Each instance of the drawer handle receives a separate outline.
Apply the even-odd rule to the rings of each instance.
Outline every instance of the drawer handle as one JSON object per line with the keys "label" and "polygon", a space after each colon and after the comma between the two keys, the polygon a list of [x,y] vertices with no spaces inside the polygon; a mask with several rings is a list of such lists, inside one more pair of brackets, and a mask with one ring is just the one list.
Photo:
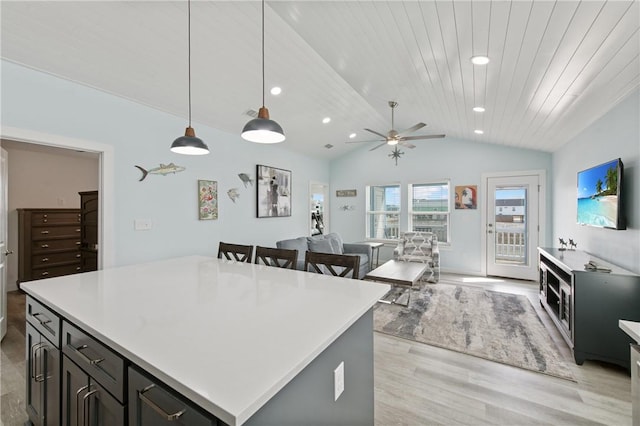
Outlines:
{"label": "drawer handle", "polygon": [[46,218],[49,216],[47,214],[43,214],[43,217]]}
{"label": "drawer handle", "polygon": [[76,254],[76,258],[80,258],[81,256],[81,254]]}
{"label": "drawer handle", "polygon": [[43,223],[47,223],[49,221],[47,219],[43,219]]}
{"label": "drawer handle", "polygon": [[[87,390],[88,391],[90,390],[90,385],[85,385],[78,389],[76,393],[76,424],[80,426],[86,424],[85,421],[85,409],[84,404],[80,405],[80,395],[83,391]],[[83,410],[82,415],[82,422],[80,421],[81,417],[80,410],[81,406]]]}
{"label": "drawer handle", "polygon": [[104,359],[104,358],[91,359],[88,357],[83,353],[81,351],[88,348],[88,345],[82,345],[76,348],[72,346],[71,346],[77,354],[79,356],[86,362],[90,364],[91,365],[95,365],[105,360]]}
{"label": "drawer handle", "polygon": [[86,394],[84,395],[82,404],[83,414],[82,425],[91,425],[90,403],[90,399],[92,395],[97,393],[99,391],[97,390],[91,390]]}
{"label": "drawer handle", "polygon": [[42,262],[46,262],[50,260],[47,258],[42,258]]}
{"label": "drawer handle", "polygon": [[81,270],[81,267],[76,267],[77,272],[78,271]]}
{"label": "drawer handle", "polygon": [[151,384],[138,393],[140,399],[146,404],[163,417],[168,421],[172,421],[176,420],[180,417],[186,412],[186,407],[172,414],[167,413],[167,412],[152,401],[144,394],[157,386]]}
{"label": "drawer handle", "polygon": [[45,271],[46,272],[42,272],[41,275],[41,276],[45,276],[49,275],[49,272]]}
{"label": "drawer handle", "polygon": [[47,230],[43,231],[41,231],[41,234],[49,234],[49,231]]}
{"label": "drawer handle", "polygon": [[78,241],[79,242],[74,243],[77,245],[80,245],[82,243]]}
{"label": "drawer handle", "polygon": [[37,355],[38,351],[44,347],[45,343],[41,342],[36,344],[31,347],[31,375],[30,373],[31,378],[39,382],[38,377],[43,376],[37,374]]}
{"label": "drawer handle", "polygon": [[76,232],[81,232],[81,229],[76,229]]}
{"label": "drawer handle", "polygon": [[49,248],[49,245],[47,244],[43,244],[42,243],[41,248]]}
{"label": "drawer handle", "polygon": [[[32,315],[41,325],[45,325],[52,322],[51,320],[42,313],[36,313]],[[41,316],[46,319],[44,321],[39,318]]]}

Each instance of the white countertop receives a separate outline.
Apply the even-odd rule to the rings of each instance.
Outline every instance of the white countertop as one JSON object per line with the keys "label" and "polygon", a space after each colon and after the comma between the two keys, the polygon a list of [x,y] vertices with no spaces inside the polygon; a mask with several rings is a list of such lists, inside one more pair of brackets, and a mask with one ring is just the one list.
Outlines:
{"label": "white countertop", "polygon": [[640,322],[637,322],[625,320],[619,320],[619,327],[624,331],[640,345]]}
{"label": "white countertop", "polygon": [[389,289],[388,285],[198,256],[192,256],[23,283],[21,288],[129,359],[230,425],[241,425],[380,299]]}

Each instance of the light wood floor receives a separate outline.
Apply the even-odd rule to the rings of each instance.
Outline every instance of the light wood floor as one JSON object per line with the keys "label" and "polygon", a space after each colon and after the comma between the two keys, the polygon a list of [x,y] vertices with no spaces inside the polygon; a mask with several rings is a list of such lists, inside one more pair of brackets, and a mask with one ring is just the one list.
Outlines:
{"label": "light wood floor", "polygon": [[[577,378],[577,382],[560,379],[443,349],[385,335],[374,332],[375,388],[375,421],[377,426],[398,425],[539,425],[581,425],[602,424],[620,426],[631,425],[631,405],[630,378],[626,370],[604,363],[586,361],[581,367],[574,363],[568,348],[546,314],[541,312],[540,316]],[[8,299],[8,334],[2,342],[0,358],[1,380],[0,388],[1,402],[0,426],[15,426],[24,424],[25,373],[24,354],[24,295],[18,292],[10,292]],[[526,295],[537,310],[541,311],[537,297],[537,284],[531,282],[442,274],[441,283],[455,283]]]}

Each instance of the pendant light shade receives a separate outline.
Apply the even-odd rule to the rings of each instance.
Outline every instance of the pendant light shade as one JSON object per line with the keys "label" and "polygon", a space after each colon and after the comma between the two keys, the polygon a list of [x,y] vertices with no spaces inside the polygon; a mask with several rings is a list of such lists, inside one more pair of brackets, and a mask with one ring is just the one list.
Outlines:
{"label": "pendant light shade", "polygon": [[276,122],[270,119],[268,110],[264,105],[265,98],[264,45],[264,0],[262,0],[262,102],[262,106],[259,110],[258,117],[249,121],[244,127],[241,134],[242,138],[251,142],[269,144],[283,142],[285,137],[282,127]]}
{"label": "pendant light shade", "polygon": [[195,130],[191,127],[187,127],[185,131],[185,135],[178,138],[171,144],[171,151],[179,154],[192,155],[205,155],[209,153],[207,145],[200,139],[195,136]]}
{"label": "pendant light shade", "polygon": [[188,0],[188,94],[189,98],[188,100],[189,108],[188,112],[189,118],[189,124],[185,131],[185,135],[175,139],[171,146],[170,150],[175,153],[187,155],[204,155],[209,153],[209,150],[206,144],[200,139],[195,136],[195,132],[191,125],[191,42],[190,30],[191,20],[190,0]]}
{"label": "pendant light shade", "polygon": [[263,107],[259,109],[258,117],[249,121],[244,127],[241,136],[246,140],[258,143],[278,143],[285,140],[284,132],[280,125],[276,122],[269,119],[269,113],[267,108]]}

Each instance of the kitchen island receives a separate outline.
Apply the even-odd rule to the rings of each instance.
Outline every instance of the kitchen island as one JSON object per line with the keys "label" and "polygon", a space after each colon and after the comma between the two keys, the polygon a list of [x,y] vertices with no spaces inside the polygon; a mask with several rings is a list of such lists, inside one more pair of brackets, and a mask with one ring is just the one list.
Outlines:
{"label": "kitchen island", "polygon": [[[60,417],[64,424],[72,417],[90,417],[100,411],[92,408],[112,397],[116,409],[102,409],[115,423],[126,417],[129,425],[146,424],[143,420],[161,412],[167,421],[188,415],[182,409],[190,409],[209,422],[184,422],[190,424],[337,424],[373,424],[373,350],[372,307],[389,289],[388,285],[198,256],[191,256],[25,283],[21,287],[28,294],[27,319],[41,335],[38,342],[28,339],[27,353],[35,356],[28,364],[34,369],[28,391],[36,386],[38,373],[48,379],[50,388],[59,387],[62,400],[69,395],[69,402],[59,401],[60,413],[56,414],[50,401],[32,404],[37,416]],[[43,344],[58,347],[61,373],[57,381],[52,372],[41,370],[56,365],[53,361],[39,361],[38,356],[55,359],[55,347],[42,350]],[[77,382],[86,386],[72,389],[74,371],[80,371],[88,377]],[[343,369],[344,392],[336,399],[335,382],[340,382],[340,365]],[[133,389],[139,376],[153,384],[140,389]],[[98,389],[105,397],[95,398],[91,391]]]}

